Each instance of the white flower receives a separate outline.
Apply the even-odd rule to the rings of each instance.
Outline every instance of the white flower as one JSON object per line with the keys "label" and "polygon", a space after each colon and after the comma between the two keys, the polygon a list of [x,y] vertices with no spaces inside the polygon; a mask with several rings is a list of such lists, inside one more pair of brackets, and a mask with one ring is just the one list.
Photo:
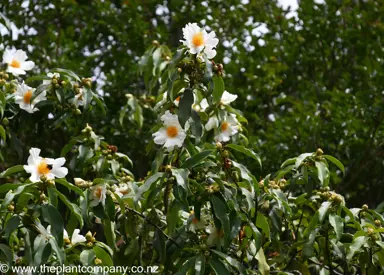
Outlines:
{"label": "white flower", "polygon": [[200,216],[200,220],[196,218],[196,217],[193,210],[190,213],[183,211],[181,216],[187,219],[186,225],[187,223],[187,230],[191,231],[195,233],[196,233],[196,230],[200,229],[204,229],[206,226],[206,222],[207,218],[206,216],[201,214]]}
{"label": "white flower", "polygon": [[80,106],[83,106],[84,105],[83,90],[81,87],[79,90],[79,93],[75,95],[75,98],[73,99],[73,103],[76,108]]}
{"label": "white flower", "polygon": [[60,74],[58,73],[47,73],[47,76],[52,79],[48,80],[43,80],[43,84],[48,85],[46,84],[51,84],[52,80],[55,76],[55,78],[60,78]]}
{"label": "white flower", "polygon": [[219,124],[219,122],[216,116],[212,116],[214,117],[210,117],[208,121],[205,126],[205,128],[208,132],[209,131],[213,129],[218,128]]}
{"label": "white flower", "polygon": [[41,150],[37,148],[31,148],[29,151],[30,155],[28,159],[28,165],[24,165],[24,169],[26,172],[31,174],[30,178],[31,182],[36,182],[40,181],[40,177],[44,175],[48,179],[63,178],[67,175],[68,171],[67,167],[62,167],[66,161],[65,158],[51,159],[53,158],[43,158],[39,156]]}
{"label": "white flower", "polygon": [[121,183],[117,188],[116,186],[115,193],[120,197],[122,197],[127,194],[131,191],[129,185],[126,183]]}
{"label": "white flower", "polygon": [[[238,96],[230,93],[226,91],[225,90],[221,97],[220,102],[223,105],[228,105],[237,99]],[[204,98],[200,103],[200,111],[202,111],[204,112],[209,106],[208,102],[206,98]]]}
{"label": "white flower", "polygon": [[39,109],[34,107],[36,104],[41,101],[46,100],[46,91],[44,91],[37,96],[33,101],[31,104],[31,99],[36,89],[30,87],[23,83],[17,85],[17,89],[15,93],[15,103],[17,103],[21,109],[25,110],[29,113],[33,113]]}
{"label": "white flower", "polygon": [[163,145],[168,151],[172,151],[175,146],[182,147],[184,141],[186,137],[186,133],[181,126],[178,120],[178,116],[171,113],[167,110],[165,114],[161,118],[165,126],[158,131],[152,135],[156,144]]}
{"label": "white flower", "polygon": [[3,63],[7,64],[8,66],[6,71],[13,74],[15,76],[22,75],[26,74],[26,71],[31,70],[34,68],[35,64],[33,61],[27,61],[26,62],[27,58],[26,52],[22,50],[5,50],[4,54],[3,55]]}
{"label": "white flower", "polygon": [[219,241],[223,246],[224,242],[224,237],[223,239],[224,234],[223,229],[219,230],[217,228],[210,224],[206,229],[207,233],[209,233],[209,236],[207,240],[207,244],[210,245],[214,245],[218,243]]}
{"label": "white flower", "polygon": [[90,189],[91,191],[91,199],[90,206],[93,207],[97,206],[100,202],[101,202],[103,206],[105,205],[106,195],[106,185],[104,184],[99,184],[94,186]]}
{"label": "white flower", "polygon": [[[74,245],[78,243],[86,242],[86,238],[83,235],[79,234],[80,230],[81,229],[76,229],[73,231],[71,240],[70,241],[68,233],[64,228],[63,230],[63,236],[64,242],[69,244],[70,242],[73,246]],[[47,228],[47,231],[50,237],[53,237],[51,233],[51,226],[50,224]]]}
{"label": "white flower", "polygon": [[216,142],[226,142],[230,140],[230,137],[238,133],[240,125],[239,124],[238,120],[236,119],[236,115],[232,114],[228,114],[230,115],[226,115],[225,119],[221,122],[218,132],[215,137]]}
{"label": "white flower", "polygon": [[[73,232],[71,240],[71,244],[74,245],[78,243],[81,243],[86,242],[86,238],[83,235],[79,234],[80,230],[81,229],[75,229]],[[67,236],[68,238],[68,233]]]}
{"label": "white flower", "polygon": [[221,98],[220,103],[224,105],[228,105],[232,102],[236,100],[238,96],[230,93],[226,91],[223,92],[225,93],[223,93]]}
{"label": "white flower", "polygon": [[215,36],[215,32],[206,33],[205,29],[201,28],[195,23],[188,23],[183,29],[183,36],[185,40],[181,40],[182,43],[189,48],[189,52],[192,54],[198,54],[203,51],[209,59],[213,58],[216,54],[216,50],[214,49],[217,45],[219,41]]}

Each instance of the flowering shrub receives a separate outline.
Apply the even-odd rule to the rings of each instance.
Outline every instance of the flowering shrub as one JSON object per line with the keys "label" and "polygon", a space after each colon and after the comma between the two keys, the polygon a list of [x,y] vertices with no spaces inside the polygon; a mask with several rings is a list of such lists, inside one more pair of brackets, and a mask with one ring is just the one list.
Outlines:
{"label": "flowering shrub", "polygon": [[[315,274],[352,274],[359,273],[378,274],[384,271],[383,216],[364,205],[361,209],[348,209],[342,195],[329,190],[328,184],[332,170],[344,171],[344,167],[338,160],[319,149],[285,161],[278,172],[254,176],[241,161],[246,157],[261,166],[260,156],[250,149],[246,135],[247,119],[230,105],[237,97],[234,91],[225,91],[225,74],[223,65],[214,63],[218,41],[214,32],[209,33],[194,23],[184,27],[182,45],[173,55],[168,47],[155,41],[140,61],[140,68],[147,90],[157,94],[157,102],[151,106],[159,119],[152,129],[153,139],[148,142],[147,152],[156,152],[151,169],[145,179],[136,179],[130,170],[133,162],[115,146],[107,143],[109,137],[102,137],[87,123],[93,112],[105,112],[103,98],[93,91],[91,79],[78,77],[74,72],[62,69],[54,69],[47,75],[32,76],[23,80],[20,76],[35,66],[21,49],[15,52],[5,51],[3,58],[5,71],[1,72],[0,112],[1,116],[0,134],[2,148],[11,143],[17,152],[29,149],[29,158],[13,165],[2,154],[3,164],[9,166],[0,173],[1,224],[0,261],[13,265],[37,266],[43,263],[54,265],[158,265],[161,274]],[[50,140],[41,148],[31,148],[28,132],[19,129],[49,124],[49,131],[62,126],[71,136],[70,142],[59,152],[50,151]],[[122,108],[120,122],[128,113],[139,123],[143,123],[142,108],[134,96],[127,94],[127,108]]]}

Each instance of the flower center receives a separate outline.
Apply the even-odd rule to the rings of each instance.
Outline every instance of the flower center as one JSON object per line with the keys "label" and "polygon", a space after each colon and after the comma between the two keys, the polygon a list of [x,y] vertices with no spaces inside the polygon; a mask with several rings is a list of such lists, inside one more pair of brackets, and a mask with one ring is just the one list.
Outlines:
{"label": "flower center", "polygon": [[229,123],[225,121],[225,123],[224,121],[221,125],[221,131],[223,132],[227,130],[229,126]]}
{"label": "flower center", "polygon": [[24,94],[23,101],[24,99],[24,103],[29,104],[30,104],[30,103],[32,96],[32,92],[33,91],[29,90]]}
{"label": "flower center", "polygon": [[178,134],[178,130],[176,126],[168,126],[166,130],[167,136],[171,138],[175,138]]}
{"label": "flower center", "polygon": [[178,103],[180,100],[180,96],[179,96],[175,99]]}
{"label": "flower center", "polygon": [[199,221],[196,217],[194,217],[191,222],[192,222],[192,224],[196,225]]}
{"label": "flower center", "polygon": [[37,168],[39,174],[41,175],[45,175],[49,173],[50,171],[50,169],[46,162],[43,159],[39,164]]}
{"label": "flower center", "polygon": [[20,68],[21,66],[20,62],[14,59],[13,59],[11,63],[10,62],[10,66],[16,68]]}
{"label": "flower center", "polygon": [[95,195],[100,201],[102,194],[102,187],[97,187],[94,194],[95,194]]}
{"label": "flower center", "polygon": [[204,44],[204,40],[203,33],[201,32],[197,33],[192,37],[192,42],[195,47],[199,47],[203,45]]}

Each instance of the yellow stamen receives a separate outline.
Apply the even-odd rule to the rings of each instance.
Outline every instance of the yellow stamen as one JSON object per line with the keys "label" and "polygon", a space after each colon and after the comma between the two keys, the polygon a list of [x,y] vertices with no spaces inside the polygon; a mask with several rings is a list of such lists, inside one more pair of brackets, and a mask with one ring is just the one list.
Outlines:
{"label": "yellow stamen", "polygon": [[50,169],[47,164],[43,159],[39,164],[37,168],[39,174],[41,175],[45,175],[49,173],[50,171]]}
{"label": "yellow stamen", "polygon": [[176,98],[175,101],[179,102],[180,100],[180,96]]}
{"label": "yellow stamen", "polygon": [[32,92],[33,91],[29,90],[24,94],[23,101],[24,99],[24,103],[29,104],[30,104],[30,103],[32,96]]}
{"label": "yellow stamen", "polygon": [[166,130],[167,136],[171,138],[173,138],[177,136],[178,134],[178,130],[176,126],[168,126]]}
{"label": "yellow stamen", "polygon": [[16,68],[20,68],[21,66],[20,62],[14,59],[13,59],[11,63],[9,65],[12,67]]}
{"label": "yellow stamen", "polygon": [[102,187],[97,187],[94,193],[94,194],[100,201],[102,194]]}
{"label": "yellow stamen", "polygon": [[224,121],[221,125],[221,131],[223,132],[227,130],[229,126],[229,123],[225,121],[225,123]]}
{"label": "yellow stamen", "polygon": [[197,33],[192,37],[192,42],[195,47],[199,47],[203,45],[204,44],[204,40],[203,33],[201,32]]}

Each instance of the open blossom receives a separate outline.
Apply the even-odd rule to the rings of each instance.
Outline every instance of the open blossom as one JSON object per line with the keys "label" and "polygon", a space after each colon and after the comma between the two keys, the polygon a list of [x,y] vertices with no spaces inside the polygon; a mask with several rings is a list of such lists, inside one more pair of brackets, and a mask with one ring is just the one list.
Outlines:
{"label": "open blossom", "polygon": [[73,103],[75,107],[83,106],[84,105],[83,90],[84,89],[80,88],[78,93],[75,96],[73,100]]}
{"label": "open blossom", "polygon": [[41,101],[47,100],[46,99],[46,91],[41,92],[31,103],[31,99],[36,89],[29,86],[23,83],[17,85],[17,89],[15,93],[15,103],[19,105],[20,108],[28,112],[29,113],[33,113],[39,109],[34,106]]}
{"label": "open blossom", "polygon": [[94,186],[90,189],[91,193],[91,199],[90,206],[93,207],[97,206],[100,203],[102,203],[103,207],[105,205],[106,195],[106,185],[104,184],[99,184]]}
{"label": "open blossom", "polygon": [[131,190],[128,184],[126,183],[122,183],[115,187],[115,188],[114,192],[120,197],[122,197],[130,192]]}
{"label": "open blossom", "polygon": [[230,114],[226,116],[220,123],[216,116],[214,116],[210,118],[204,128],[208,131],[212,129],[217,129],[217,132],[215,136],[215,140],[218,142],[226,142],[230,140],[230,137],[238,133],[240,125],[234,114]]}
{"label": "open blossom", "polygon": [[3,63],[7,64],[8,66],[6,71],[16,76],[26,74],[26,71],[31,70],[34,68],[35,63],[32,61],[27,61],[26,62],[27,58],[26,52],[22,50],[5,50],[4,54],[3,55]]}
{"label": "open blossom", "polygon": [[183,29],[183,38],[186,40],[181,40],[182,43],[189,48],[189,52],[192,54],[198,54],[202,52],[202,51],[206,54],[209,59],[214,58],[216,54],[216,50],[214,49],[217,45],[219,41],[216,36],[214,31],[207,33],[204,28],[200,28],[196,23],[188,23]]}
{"label": "open blossom", "polygon": [[[67,231],[64,228],[63,234],[63,238],[65,242],[66,243],[74,245],[78,243],[81,243],[86,242],[86,238],[82,235],[80,233],[80,229],[75,229],[72,234],[72,238],[70,239]],[[50,237],[53,237],[51,231],[51,226],[50,224],[47,228],[47,231]]]}
{"label": "open blossom", "polygon": [[182,217],[186,219],[187,230],[192,232],[196,233],[196,230],[201,229],[205,229],[207,221],[207,216],[202,214],[201,213],[200,220],[196,217],[193,210],[189,213],[184,211],[182,213]]}
{"label": "open blossom", "polygon": [[30,154],[28,160],[28,165],[24,165],[24,169],[26,172],[31,174],[30,178],[31,182],[36,182],[40,181],[40,177],[44,176],[48,179],[63,178],[67,175],[68,171],[67,167],[62,167],[66,161],[65,158],[51,159],[53,158],[42,158],[40,155],[41,150],[37,148],[31,148],[29,152]]}
{"label": "open blossom", "polygon": [[168,151],[172,151],[175,146],[182,147],[184,141],[186,137],[186,133],[185,132],[179,123],[177,115],[171,113],[167,110],[165,114],[161,118],[165,126],[161,128],[157,132],[153,134],[155,144],[163,145]]}
{"label": "open blossom", "polygon": [[[234,94],[232,94],[226,91],[225,90],[221,97],[220,102],[223,105],[228,105],[237,99],[238,96]],[[209,106],[207,99],[204,98],[200,103],[201,111],[205,111]]]}
{"label": "open blossom", "polygon": [[221,243],[222,246],[224,243],[224,234],[223,229],[220,230],[215,227],[216,226],[210,225],[206,228],[207,233],[209,233],[209,236],[207,240],[207,243],[209,246],[214,245],[220,243]]}

